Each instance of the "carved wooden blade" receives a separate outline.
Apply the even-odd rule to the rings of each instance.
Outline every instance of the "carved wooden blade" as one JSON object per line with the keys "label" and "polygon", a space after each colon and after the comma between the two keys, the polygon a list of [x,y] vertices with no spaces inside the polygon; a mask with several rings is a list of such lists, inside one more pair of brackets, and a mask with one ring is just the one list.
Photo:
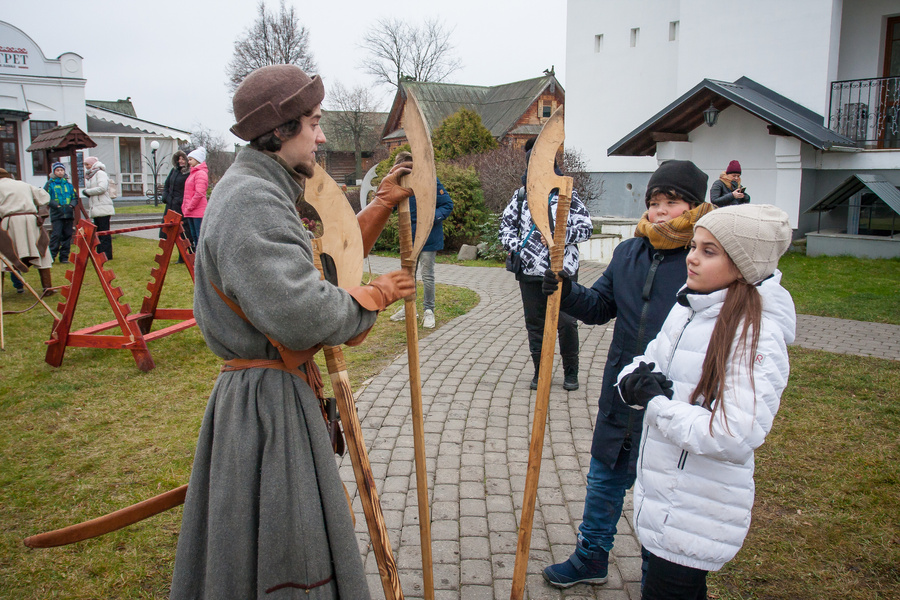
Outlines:
{"label": "carved wooden blade", "polygon": [[547,205],[547,200],[552,189],[564,187],[566,178],[555,174],[554,168],[554,159],[558,150],[565,140],[564,117],[564,106],[559,106],[543,127],[532,149],[527,170],[526,196],[534,224],[547,242],[548,247],[552,248],[555,243],[552,238]]}
{"label": "carved wooden blade", "polygon": [[323,225],[323,234],[321,238],[322,252],[329,255],[334,260],[338,278],[337,285],[345,289],[358,286],[362,280],[363,268],[363,248],[362,237],[357,219],[346,197],[338,185],[319,164],[316,164],[313,177],[307,180],[304,196],[304,200],[314,207],[319,214]]}
{"label": "carved wooden blade", "polygon": [[414,262],[429,237],[433,225],[436,203],[436,175],[433,146],[423,113],[412,91],[407,90],[406,106],[404,110],[402,123],[406,136],[409,141],[413,158],[413,172],[403,180],[403,185],[413,189],[416,200],[416,233],[410,258]]}

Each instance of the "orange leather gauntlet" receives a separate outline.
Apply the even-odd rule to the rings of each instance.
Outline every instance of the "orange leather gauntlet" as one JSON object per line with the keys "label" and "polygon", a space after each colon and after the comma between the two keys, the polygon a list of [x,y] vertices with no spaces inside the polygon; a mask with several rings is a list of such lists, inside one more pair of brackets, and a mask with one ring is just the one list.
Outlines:
{"label": "orange leather gauntlet", "polygon": [[394,167],[384,178],[379,186],[373,199],[357,216],[362,235],[364,256],[368,255],[382,231],[392,211],[404,199],[414,194],[412,190],[399,185],[400,178],[411,173],[411,163],[403,163]]}

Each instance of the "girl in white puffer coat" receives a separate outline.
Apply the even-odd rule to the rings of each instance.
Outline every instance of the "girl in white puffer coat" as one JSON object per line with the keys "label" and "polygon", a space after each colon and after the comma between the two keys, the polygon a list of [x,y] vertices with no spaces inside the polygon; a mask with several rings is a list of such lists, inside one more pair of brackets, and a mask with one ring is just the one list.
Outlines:
{"label": "girl in white puffer coat", "polygon": [[632,407],[646,409],[634,497],[634,525],[644,550],[647,568],[642,599],[706,599],[706,574],[719,569],[739,551],[749,527],[754,496],[754,450],[761,445],[771,428],[789,375],[787,345],[794,340],[796,316],[791,296],[781,285],[777,261],[790,245],[792,232],[786,214],[774,206],[748,204],[717,209],[698,220],[687,259],[688,279],[656,339],[619,376],[618,389],[623,400]]}

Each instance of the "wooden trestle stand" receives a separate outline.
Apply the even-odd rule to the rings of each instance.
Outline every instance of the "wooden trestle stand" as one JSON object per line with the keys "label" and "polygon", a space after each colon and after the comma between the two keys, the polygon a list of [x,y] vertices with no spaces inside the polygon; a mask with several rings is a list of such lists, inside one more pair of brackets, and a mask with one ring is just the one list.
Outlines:
{"label": "wooden trestle stand", "polygon": [[[55,318],[45,358],[46,363],[56,367],[61,366],[66,348],[75,347],[130,350],[139,369],[145,373],[155,367],[146,343],[184,330],[196,325],[192,309],[158,308],[163,285],[172,254],[176,246],[180,251],[192,280],[194,279],[194,256],[182,231],[181,215],[169,210],[161,224],[98,232],[95,225],[84,218],[76,225],[73,244],[79,251],[71,255],[74,259],[74,268],[66,272],[65,277],[70,283],[60,289],[63,300],[58,307],[61,317]],[[116,277],[112,270],[104,266],[107,260],[106,255],[96,251],[100,236],[151,229],[162,229],[166,234],[166,239],[160,239],[159,247],[163,252],[153,257],[158,266],[151,270],[151,279],[147,285],[150,295],[144,297],[140,311],[132,315],[129,305],[119,301],[123,294],[121,288],[111,286]],[[114,320],[75,331],[70,331],[80,292],[83,285],[88,263],[92,264],[114,315]],[[154,320],[173,320],[178,322],[162,329],[150,332]],[[121,329],[122,335],[97,335],[115,327]]]}

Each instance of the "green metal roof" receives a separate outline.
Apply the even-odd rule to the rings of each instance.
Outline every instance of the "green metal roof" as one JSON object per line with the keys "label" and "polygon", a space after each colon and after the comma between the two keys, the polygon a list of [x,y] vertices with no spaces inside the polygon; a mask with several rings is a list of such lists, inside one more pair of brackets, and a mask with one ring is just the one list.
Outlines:
{"label": "green metal roof", "polygon": [[118,113],[137,118],[136,113],[130,98],[130,97],[123,100],[121,99],[114,101],[92,100],[85,100],[86,104],[98,108]]}

